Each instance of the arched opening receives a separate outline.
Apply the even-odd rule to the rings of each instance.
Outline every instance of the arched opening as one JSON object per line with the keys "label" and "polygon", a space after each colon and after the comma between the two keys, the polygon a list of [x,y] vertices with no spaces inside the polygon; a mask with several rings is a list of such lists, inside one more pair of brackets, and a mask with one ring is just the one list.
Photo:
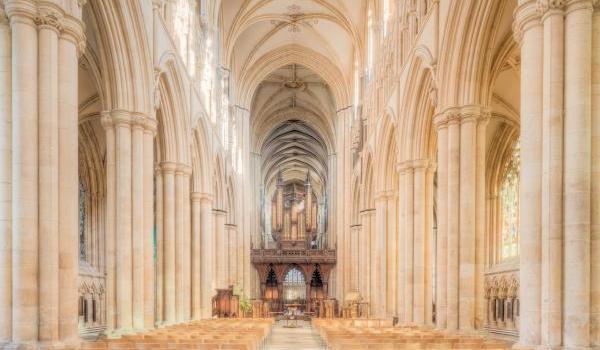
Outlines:
{"label": "arched opening", "polygon": [[297,266],[292,266],[286,273],[283,280],[283,304],[295,304],[304,305],[306,302],[306,289],[307,285],[305,276],[303,271]]}

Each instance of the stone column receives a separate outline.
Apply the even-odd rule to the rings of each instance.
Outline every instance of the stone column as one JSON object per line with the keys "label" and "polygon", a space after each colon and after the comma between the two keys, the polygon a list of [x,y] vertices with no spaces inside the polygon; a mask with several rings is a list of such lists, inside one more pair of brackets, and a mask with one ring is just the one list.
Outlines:
{"label": "stone column", "polygon": [[37,29],[33,21],[34,14],[31,9],[29,2],[7,2],[4,7],[10,20],[12,35],[12,140],[13,144],[12,163],[12,205],[12,267],[12,334],[14,343],[24,343],[38,341],[38,324],[31,321],[38,319],[38,233],[38,160],[38,42]]}
{"label": "stone column", "polygon": [[475,162],[476,170],[475,193],[475,262],[475,304],[474,325],[475,329],[482,329],[485,325],[486,303],[485,296],[485,275],[486,247],[485,243],[486,229],[486,157],[487,153],[486,148],[486,137],[489,115],[487,111],[481,110],[477,112]]}
{"label": "stone column", "polygon": [[541,298],[542,302],[541,317],[541,344],[554,347],[560,346],[562,342],[562,290],[563,216],[563,117],[564,105],[563,101],[564,81],[564,11],[562,2],[542,1],[538,5],[538,9],[542,14],[544,44],[543,53],[543,141],[542,202],[542,253]]}
{"label": "stone column", "polygon": [[521,45],[521,158],[520,189],[520,243],[520,337],[518,345],[523,347],[539,345],[541,336],[541,265],[541,203],[542,151],[543,75],[543,34],[539,16],[536,7],[536,1],[528,0],[521,0],[516,13],[516,32]]}
{"label": "stone column", "polygon": [[[154,213],[155,209],[154,204],[156,199],[156,211],[158,212],[160,200],[154,198],[154,194],[158,195],[162,188],[161,183],[154,186],[154,138],[156,134],[157,126],[157,121],[153,118],[146,118],[144,123],[145,125],[143,137],[143,205],[143,239],[144,269],[144,329],[154,328],[156,318],[156,299],[159,292],[159,287],[158,283],[160,279],[156,277],[156,272],[155,268],[158,264],[155,259],[158,254],[157,248],[160,246],[155,245]],[[157,284],[155,296],[155,283]]]}
{"label": "stone column", "polygon": [[200,222],[201,260],[202,300],[202,318],[207,318],[211,317],[212,311],[212,298],[214,294],[216,286],[215,279],[215,243],[212,207],[212,197],[208,194],[201,194],[200,205]]}
{"label": "stone column", "polygon": [[[39,308],[39,340],[50,343],[58,340],[59,336],[59,254],[59,224],[58,220],[59,190],[58,185],[59,175],[58,94],[58,38],[61,28],[61,15],[53,8],[39,8],[40,13],[36,19],[38,26],[38,53],[39,57],[38,76],[38,98],[39,118],[38,141],[39,191],[38,195],[39,205],[38,209],[39,221],[39,240],[44,243],[39,245],[39,292],[38,296]],[[29,138],[35,138],[34,134]]]}
{"label": "stone column", "polygon": [[79,248],[78,240],[79,218],[78,129],[78,94],[77,90],[78,78],[78,56],[82,53],[84,40],[82,22],[72,17],[66,16],[63,21],[63,30],[58,42],[58,86],[59,144],[59,183],[58,187],[59,195],[59,270],[59,331],[61,343],[68,347],[77,347],[80,340],[78,333],[78,310],[76,301],[78,296]]}
{"label": "stone column", "polygon": [[425,300],[426,290],[426,272],[427,256],[426,252],[427,248],[429,233],[426,228],[428,226],[427,222],[426,191],[426,183],[428,160],[418,160],[413,162],[413,181],[414,185],[413,192],[413,272],[413,322],[420,324],[426,323],[425,312],[426,304]]}
{"label": "stone column", "polygon": [[175,171],[177,167],[175,163],[167,162],[162,162],[163,202],[163,247],[164,251],[163,258],[164,265],[163,274],[163,297],[164,321],[168,324],[176,323],[175,272],[176,255],[175,222],[176,217],[175,212],[175,204],[176,200],[175,189]]}
{"label": "stone column", "polygon": [[12,230],[12,144],[12,127],[11,104],[12,85],[11,76],[11,43],[10,26],[2,5],[0,5],[0,285],[6,286],[0,289],[0,343],[10,342],[12,338]]}
{"label": "stone column", "polygon": [[405,306],[405,322],[415,322],[415,295],[414,284],[415,280],[414,259],[414,187],[414,170],[411,162],[404,162],[404,185],[405,205],[404,224],[405,242],[404,246],[405,250],[404,257],[405,255],[405,294],[404,298]]}
{"label": "stone column", "polygon": [[187,321],[191,319],[191,258],[191,251],[192,247],[191,242],[191,212],[190,185],[191,167],[188,165],[183,165],[182,169],[183,171],[183,208],[182,212],[183,218],[183,237],[182,256],[183,260],[182,269],[182,286],[183,316],[183,320]]}
{"label": "stone column", "polygon": [[359,250],[359,243],[358,241],[361,234],[361,227],[362,226],[358,225],[351,226],[352,235],[351,242],[351,246],[352,264],[350,269],[351,271],[351,275],[350,290],[354,291],[359,289],[359,265],[358,260],[360,259]]}
{"label": "stone column", "polygon": [[[386,317],[392,317],[397,315],[398,311],[397,300],[398,286],[396,277],[398,268],[397,263],[398,250],[397,249],[398,244],[397,213],[397,193],[393,191],[387,195],[387,212],[386,216],[387,224],[387,239],[385,243],[385,247],[387,251],[387,289],[387,310]],[[349,256],[351,256],[354,260],[355,253],[350,250]],[[352,274],[350,280],[354,278]]]}
{"label": "stone column", "polygon": [[110,114],[110,112],[103,112],[102,119],[102,124],[105,130],[106,138],[106,184],[107,188],[106,201],[105,249],[106,293],[106,332],[109,336],[117,328],[116,321],[116,258],[115,260],[116,244],[115,215],[116,209],[116,174],[115,131]]}
{"label": "stone column", "polygon": [[460,126],[458,118],[451,116],[447,119],[448,127],[448,144],[447,148],[448,152],[447,189],[448,189],[446,205],[447,205],[447,261],[446,294],[447,308],[446,313],[447,325],[447,329],[451,331],[458,331],[459,303],[459,248],[460,244],[459,237],[459,222],[460,210],[459,201],[460,179]]}
{"label": "stone column", "polygon": [[388,230],[386,217],[387,209],[387,192],[378,193],[375,199],[375,219],[374,244],[371,249],[372,259],[372,263],[374,274],[373,278],[374,286],[374,297],[377,301],[377,306],[374,310],[375,317],[385,317],[387,305],[386,300],[387,281],[386,280],[386,258],[387,254],[386,243],[386,238]]}
{"label": "stone column", "polygon": [[192,251],[191,270],[191,283],[192,319],[196,320],[201,318],[201,288],[202,284],[201,275],[201,262],[202,258],[201,247],[201,206],[202,194],[198,192],[193,192],[191,195],[191,247]]}
{"label": "stone column", "polygon": [[[448,231],[448,167],[448,128],[443,115],[436,117],[435,123],[437,128],[437,194],[437,234],[436,257],[436,326],[440,329],[445,329],[447,324],[447,267],[448,253],[447,249],[448,237],[447,233]],[[441,121],[437,118],[442,117]]]}
{"label": "stone column", "polygon": [[143,154],[144,150],[143,136],[144,130],[143,116],[134,115],[131,128],[131,180],[132,236],[132,303],[133,321],[132,325],[135,330],[142,330],[144,327],[144,276],[144,229],[143,182],[144,160]]}
{"label": "stone column", "polygon": [[131,113],[121,110],[116,110],[110,113],[115,128],[116,176],[116,204],[115,219],[116,241],[116,294],[117,326],[122,333],[130,332],[133,328],[132,309],[132,302],[133,298],[132,289],[132,216],[132,156]]}
{"label": "stone column", "polygon": [[361,295],[366,302],[371,302],[370,278],[370,230],[371,232],[369,218],[372,210],[364,210],[360,213],[362,225],[362,233],[359,242],[360,269],[359,274],[360,282],[360,291]]}
{"label": "stone column", "polygon": [[405,246],[406,242],[406,232],[405,228],[406,214],[406,193],[404,163],[400,163],[396,165],[398,174],[398,205],[397,209],[398,225],[397,229],[398,233],[397,246],[397,275],[396,277],[398,288],[397,292],[398,312],[397,312],[400,322],[408,322],[406,319],[406,310],[405,291],[406,257],[405,259],[406,250]]}
{"label": "stone column", "polygon": [[592,163],[592,179],[591,222],[591,325],[591,346],[600,346],[600,5],[596,4],[594,10],[593,18],[592,47]]}
{"label": "stone column", "polygon": [[567,3],[565,22],[565,84],[564,165],[564,228],[565,232],[564,249],[564,329],[563,344],[568,349],[577,349],[590,347],[590,237],[591,159],[591,133],[592,121],[591,117],[592,49],[592,17],[593,9],[591,0],[585,1],[571,1]]}
{"label": "stone column", "polygon": [[475,303],[475,281],[476,227],[475,223],[476,207],[476,151],[477,139],[476,135],[477,121],[474,115],[461,116],[460,135],[460,185],[459,199],[460,203],[459,238],[460,242],[459,249],[459,329],[463,331],[470,331],[474,329]]}
{"label": "stone column", "polygon": [[215,250],[216,258],[216,274],[217,288],[227,288],[227,272],[226,267],[227,253],[225,245],[226,241],[225,232],[225,220],[226,212],[222,210],[218,209],[213,209],[214,219],[214,223],[215,225],[214,230],[216,246],[216,252]]}
{"label": "stone column", "polygon": [[184,172],[182,167],[178,163],[175,173],[175,195],[174,212],[175,222],[174,226],[175,230],[175,285],[174,289],[175,293],[176,322],[184,322],[184,270],[184,248],[185,250],[184,224]]}
{"label": "stone column", "polygon": [[161,324],[166,318],[164,310],[164,283],[165,279],[164,258],[165,253],[164,234],[163,215],[164,214],[163,177],[161,167],[162,166],[158,165],[155,167],[156,197],[155,201],[156,229],[156,271],[155,275],[156,281],[156,323]]}

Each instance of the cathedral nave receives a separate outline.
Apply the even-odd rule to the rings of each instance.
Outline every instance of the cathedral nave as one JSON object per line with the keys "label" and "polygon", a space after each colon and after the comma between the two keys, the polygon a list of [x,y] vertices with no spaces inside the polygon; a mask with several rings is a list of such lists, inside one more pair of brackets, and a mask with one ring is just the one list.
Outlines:
{"label": "cathedral nave", "polygon": [[600,2],[593,0],[0,0],[0,349],[123,349],[498,349],[600,349]]}

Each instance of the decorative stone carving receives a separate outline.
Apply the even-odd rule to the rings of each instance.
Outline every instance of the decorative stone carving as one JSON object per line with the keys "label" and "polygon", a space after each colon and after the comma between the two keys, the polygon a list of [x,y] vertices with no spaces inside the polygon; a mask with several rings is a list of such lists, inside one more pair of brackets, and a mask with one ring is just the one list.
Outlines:
{"label": "decorative stone carving", "polygon": [[537,9],[540,14],[543,15],[548,11],[551,10],[562,10],[565,4],[565,0],[537,0]]}

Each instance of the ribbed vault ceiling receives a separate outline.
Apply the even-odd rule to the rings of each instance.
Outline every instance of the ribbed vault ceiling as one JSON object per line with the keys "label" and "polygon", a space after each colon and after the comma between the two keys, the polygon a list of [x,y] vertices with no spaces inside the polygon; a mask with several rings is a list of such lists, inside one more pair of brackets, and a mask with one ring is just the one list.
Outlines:
{"label": "ribbed vault ceiling", "polygon": [[278,173],[281,171],[285,183],[303,181],[309,173],[317,199],[322,199],[328,171],[327,162],[327,152],[325,143],[319,133],[302,121],[298,120],[288,120],[270,132],[261,150],[262,160],[262,169],[267,194],[271,194],[275,187]]}

